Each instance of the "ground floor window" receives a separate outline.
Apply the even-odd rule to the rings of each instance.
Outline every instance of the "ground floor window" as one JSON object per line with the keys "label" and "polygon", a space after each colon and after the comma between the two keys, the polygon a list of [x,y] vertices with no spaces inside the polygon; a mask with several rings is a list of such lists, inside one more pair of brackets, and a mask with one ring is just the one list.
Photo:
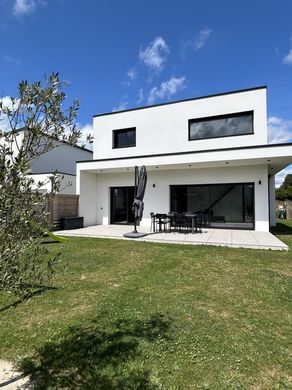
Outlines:
{"label": "ground floor window", "polygon": [[192,185],[170,185],[170,206],[171,212],[176,212],[180,213],[187,212],[200,213],[203,222],[206,226],[215,227],[219,227],[249,229],[254,229],[254,183],[231,184]]}
{"label": "ground floor window", "polygon": [[134,215],[132,211],[132,206],[134,198],[134,187],[112,187],[111,190],[111,224],[132,224],[134,221]]}

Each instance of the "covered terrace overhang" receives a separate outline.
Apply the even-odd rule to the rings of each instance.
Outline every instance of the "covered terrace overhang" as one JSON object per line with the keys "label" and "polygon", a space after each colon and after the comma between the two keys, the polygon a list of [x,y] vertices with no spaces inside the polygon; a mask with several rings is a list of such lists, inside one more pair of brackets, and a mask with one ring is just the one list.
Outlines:
{"label": "covered terrace overhang", "polygon": [[77,174],[81,171],[85,171],[98,174],[103,173],[107,173],[128,172],[134,170],[135,165],[140,166],[145,165],[148,171],[160,169],[161,170],[214,168],[265,165],[268,167],[268,173],[274,175],[292,163],[292,142],[285,144],[272,144],[247,147],[242,147],[186,152],[177,152],[164,154],[148,155],[141,155],[125,157],[118,157],[77,162]]}

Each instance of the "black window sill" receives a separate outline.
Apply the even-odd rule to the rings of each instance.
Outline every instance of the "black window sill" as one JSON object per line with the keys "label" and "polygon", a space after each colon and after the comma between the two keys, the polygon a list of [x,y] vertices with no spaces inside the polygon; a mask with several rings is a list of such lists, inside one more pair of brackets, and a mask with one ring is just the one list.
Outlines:
{"label": "black window sill", "polygon": [[116,146],[111,147],[114,149],[127,148],[132,147],[136,147],[136,144],[132,144],[134,145],[130,145]]}

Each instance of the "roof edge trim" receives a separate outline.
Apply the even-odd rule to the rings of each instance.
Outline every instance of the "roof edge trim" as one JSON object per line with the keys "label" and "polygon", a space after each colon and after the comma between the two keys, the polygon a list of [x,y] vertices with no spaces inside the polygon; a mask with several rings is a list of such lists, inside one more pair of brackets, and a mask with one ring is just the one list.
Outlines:
{"label": "roof edge trim", "polygon": [[283,147],[292,146],[292,142],[288,142],[290,143],[270,144],[259,145],[247,146],[242,146],[230,148],[210,149],[190,151],[166,153],[159,154],[141,155],[136,155],[132,156],[107,158],[102,159],[82,160],[76,161],[76,163],[98,162],[111,161],[127,160],[132,159],[145,158],[162,157],[173,156],[193,154],[205,153],[209,153],[229,151],[237,150],[258,149],[276,147]]}
{"label": "roof edge trim", "polygon": [[179,100],[151,105],[144,106],[140,107],[136,107],[128,109],[104,113],[93,115],[93,118],[98,117],[117,114],[122,113],[128,112],[145,109],[157,107],[168,105],[185,102],[198,100],[227,95],[232,94],[247,92],[262,89],[267,89],[267,85],[262,85],[264,86],[260,86],[243,89],[231,91],[202,96],[190,98]]}

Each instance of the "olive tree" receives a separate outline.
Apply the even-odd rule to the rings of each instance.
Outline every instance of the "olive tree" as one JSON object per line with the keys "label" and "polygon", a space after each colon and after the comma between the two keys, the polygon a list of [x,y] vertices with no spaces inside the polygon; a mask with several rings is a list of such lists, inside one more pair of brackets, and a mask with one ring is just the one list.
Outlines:
{"label": "olive tree", "polygon": [[60,141],[76,144],[80,136],[80,132],[76,127],[75,122],[79,106],[79,102],[75,99],[71,105],[66,106],[66,97],[64,89],[68,83],[60,81],[58,74],[53,73],[42,82],[38,81],[31,83],[22,80],[18,87],[18,96],[5,101],[0,101],[0,290],[12,292],[21,298],[25,297],[33,292],[39,286],[46,282],[53,274],[58,257],[52,255],[45,245],[42,246],[44,213],[43,209],[44,199],[47,195],[41,192],[40,188],[44,183],[35,183],[28,175],[30,171],[31,162],[56,147]]}

